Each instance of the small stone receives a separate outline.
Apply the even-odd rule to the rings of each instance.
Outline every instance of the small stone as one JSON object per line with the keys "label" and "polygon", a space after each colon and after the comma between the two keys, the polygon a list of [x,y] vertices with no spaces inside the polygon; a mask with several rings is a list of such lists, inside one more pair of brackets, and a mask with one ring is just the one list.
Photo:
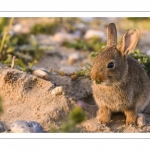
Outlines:
{"label": "small stone", "polygon": [[50,77],[48,71],[45,69],[41,68],[33,71],[33,75],[34,75],[46,80],[50,80]]}
{"label": "small stone", "polygon": [[96,37],[104,41],[106,41],[106,36],[104,32],[99,30],[90,29],[88,30],[87,30],[84,36],[84,39],[88,39],[86,40],[91,39],[95,37]]}
{"label": "small stone", "polygon": [[90,22],[95,19],[94,18],[94,17],[80,17],[81,20],[85,22]]}
{"label": "small stone", "polygon": [[21,120],[17,121],[16,120],[13,124],[12,122],[11,128],[10,128],[13,133],[42,133],[43,131],[43,130],[42,126],[38,123],[34,121],[30,121],[28,122],[23,120],[19,121]]}
{"label": "small stone", "polygon": [[76,29],[84,32],[88,29],[87,28],[86,24],[82,23],[77,23],[75,26]]}
{"label": "small stone", "polygon": [[13,26],[13,31],[17,33],[20,33],[22,31],[22,27],[23,28],[21,24],[17,24]]}
{"label": "small stone", "polygon": [[43,130],[42,126],[38,123],[34,121],[29,121],[28,124],[31,128],[32,127],[35,133],[42,133],[43,131]]}
{"label": "small stone", "polygon": [[79,53],[76,52],[74,53],[69,54],[68,59],[68,63],[70,64],[74,64],[78,59],[79,61],[80,56],[79,58]]}
{"label": "small stone", "polygon": [[78,77],[76,74],[73,74],[70,76],[72,81],[76,80]]}
{"label": "small stone", "polygon": [[150,50],[148,50],[150,49],[146,50],[146,54],[149,55],[150,55]]}
{"label": "small stone", "polygon": [[62,42],[66,41],[72,42],[78,37],[75,35],[63,32],[60,32],[56,33],[53,37],[54,41],[58,42],[59,43],[64,43]]}
{"label": "small stone", "polygon": [[73,38],[80,39],[82,36],[82,34],[80,30],[75,30],[77,31],[74,31],[72,35],[75,37]]}
{"label": "small stone", "polygon": [[65,72],[63,73],[70,75],[68,74],[72,74],[79,70],[79,68],[71,66],[65,66],[61,67],[59,71],[61,72]]}
{"label": "small stone", "polygon": [[61,95],[64,91],[62,86],[57,86],[59,87],[54,88],[51,93],[52,93],[52,95],[56,96],[57,95]]}
{"label": "small stone", "polygon": [[0,121],[0,133],[5,131],[4,126]]}

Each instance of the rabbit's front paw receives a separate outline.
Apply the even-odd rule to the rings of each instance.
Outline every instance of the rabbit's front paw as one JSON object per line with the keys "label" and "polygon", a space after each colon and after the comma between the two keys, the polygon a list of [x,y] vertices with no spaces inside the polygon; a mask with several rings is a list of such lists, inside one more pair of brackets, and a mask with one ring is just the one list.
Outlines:
{"label": "rabbit's front paw", "polygon": [[98,112],[97,117],[98,121],[102,124],[107,125],[110,121],[111,112],[110,111],[107,107],[101,107]]}
{"label": "rabbit's front paw", "polygon": [[108,125],[108,124],[110,120],[107,116],[107,119],[106,117],[103,117],[99,118],[99,123],[104,125]]}

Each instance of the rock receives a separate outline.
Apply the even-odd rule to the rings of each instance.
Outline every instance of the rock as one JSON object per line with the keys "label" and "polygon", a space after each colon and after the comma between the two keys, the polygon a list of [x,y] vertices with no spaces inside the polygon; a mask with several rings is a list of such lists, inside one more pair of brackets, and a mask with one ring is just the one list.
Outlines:
{"label": "rock", "polygon": [[78,67],[68,66],[64,66],[60,68],[60,72],[65,72],[63,73],[70,75],[68,74],[73,74],[75,72],[79,70],[79,68]]}
{"label": "rock", "polygon": [[94,20],[94,17],[80,17],[81,20],[86,22],[90,22]]}
{"label": "rock", "polygon": [[82,36],[82,34],[80,30],[77,30],[72,33],[72,34],[75,38],[76,39],[80,39]]}
{"label": "rock", "polygon": [[35,36],[35,39],[40,46],[42,45],[43,46],[52,46],[54,43],[54,46],[56,42],[54,41],[53,40],[53,36],[52,35],[38,34]]}
{"label": "rock", "polygon": [[98,30],[91,29],[87,30],[84,36],[84,39],[88,39],[86,40],[91,39],[95,37],[96,37],[102,40],[102,41],[106,41],[106,36],[104,32],[99,30]]}
{"label": "rock", "polygon": [[80,59],[79,55],[80,56],[78,52],[74,52],[74,53],[69,54],[68,58],[68,62],[69,64],[73,64],[78,60]]}
{"label": "rock", "polygon": [[50,78],[49,74],[47,70],[43,68],[41,68],[33,71],[33,75],[34,75],[46,80],[50,80]]}
{"label": "rock", "polygon": [[0,121],[0,133],[5,131],[4,126]]}
{"label": "rock", "polygon": [[87,26],[83,23],[79,23],[75,25],[75,28],[78,30],[82,31],[86,31],[87,30]]}
{"label": "rock", "polygon": [[21,24],[15,24],[13,27],[13,31],[16,33],[20,33],[21,32],[23,28]]}
{"label": "rock", "polygon": [[28,123],[30,127],[32,127],[35,133],[42,133],[43,131],[43,130],[42,126],[38,123],[34,121],[29,121]]}
{"label": "rock", "polygon": [[64,91],[62,86],[61,86],[54,88],[51,92],[53,96],[54,94],[54,96],[62,94]]}
{"label": "rock", "polygon": [[20,121],[15,121],[11,126],[11,128],[10,128],[13,133],[42,133],[43,131],[43,130],[42,126],[38,123],[34,121],[29,121],[29,122],[22,120]]}
{"label": "rock", "polygon": [[147,51],[146,49],[146,54],[149,55],[150,55],[150,49],[148,49]]}
{"label": "rock", "polygon": [[63,43],[65,41],[73,42],[75,39],[79,38],[77,35],[73,34],[71,34],[63,32],[60,32],[56,33],[53,37],[54,41],[58,42],[59,43]]}

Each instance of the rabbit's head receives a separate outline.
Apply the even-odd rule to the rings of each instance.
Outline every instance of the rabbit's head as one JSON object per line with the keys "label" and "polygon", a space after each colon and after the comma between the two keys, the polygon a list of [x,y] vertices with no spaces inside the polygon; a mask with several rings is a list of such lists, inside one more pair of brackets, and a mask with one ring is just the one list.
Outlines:
{"label": "rabbit's head", "polygon": [[117,32],[116,27],[114,23],[110,23],[108,26],[107,31],[107,44],[103,51],[98,54],[95,58],[92,69],[90,75],[92,80],[99,84],[106,85],[114,84],[124,79],[125,75],[127,75],[128,71],[127,57],[130,52],[133,51],[137,43],[139,34],[137,29],[129,29],[123,36],[119,44],[117,46]]}

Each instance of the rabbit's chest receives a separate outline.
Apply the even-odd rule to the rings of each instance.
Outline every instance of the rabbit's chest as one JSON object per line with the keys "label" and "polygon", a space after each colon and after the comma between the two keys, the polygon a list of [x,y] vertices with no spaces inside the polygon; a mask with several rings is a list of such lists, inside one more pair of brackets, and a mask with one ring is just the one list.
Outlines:
{"label": "rabbit's chest", "polygon": [[104,105],[108,107],[113,111],[120,111],[126,107],[130,106],[130,105],[132,101],[132,96],[131,96],[132,94],[127,93],[125,90],[121,89],[117,89],[117,90],[116,92],[116,88],[108,88],[108,90],[106,86],[106,88],[102,87],[103,88],[99,87],[97,87],[97,86],[93,88],[93,93],[95,100],[98,105]]}

